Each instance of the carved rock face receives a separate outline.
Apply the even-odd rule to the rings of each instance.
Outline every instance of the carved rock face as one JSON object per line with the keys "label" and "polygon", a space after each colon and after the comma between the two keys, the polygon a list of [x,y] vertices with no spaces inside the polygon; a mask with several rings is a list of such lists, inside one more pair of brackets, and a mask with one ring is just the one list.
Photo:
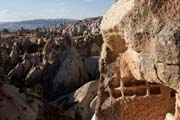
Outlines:
{"label": "carved rock face", "polygon": [[106,14],[103,19],[101,26],[101,28],[104,40],[104,48],[100,59],[106,59],[107,65],[111,63],[117,62],[118,58],[120,62],[120,74],[121,78],[125,79],[130,78],[134,78],[138,80],[146,80],[152,82],[157,82],[170,87],[178,91],[180,90],[179,73],[179,68],[180,60],[179,56],[180,50],[180,1],[168,0],[170,1],[158,0],[142,0],[144,1],[136,0],[118,0]]}
{"label": "carved rock face", "polygon": [[[172,107],[174,110],[174,105],[170,106],[167,111],[161,106],[163,102],[168,104],[175,103],[169,101],[159,100],[162,102],[152,102],[159,99],[156,95],[153,99],[149,99],[153,96],[149,95],[148,90],[145,90],[145,97],[139,97],[133,92],[140,92],[135,90],[138,89],[138,85],[134,85],[135,89],[127,88],[124,85],[125,82],[135,80],[137,81],[144,80],[155,83],[159,83],[165,86],[168,86],[167,90],[169,91],[171,87],[178,92],[180,91],[180,76],[179,72],[180,66],[179,67],[180,59],[179,57],[180,53],[180,1],[176,0],[170,0],[166,1],[162,0],[118,0],[110,9],[104,16],[102,22],[101,26],[101,30],[104,41],[100,59],[100,81],[99,96],[97,102],[96,115],[98,116],[98,120],[110,118],[108,119],[116,120],[121,118],[127,120],[124,116],[131,117],[130,119],[156,119],[151,116],[161,116],[157,119],[164,119],[166,114]],[[160,115],[159,113],[147,112],[147,111],[151,109],[155,110],[153,106],[157,106],[164,112]],[[170,95],[162,89],[161,97],[165,97],[167,100]],[[147,106],[142,109],[145,113],[137,118],[134,117],[139,115],[139,111],[141,111],[137,109],[144,106]],[[131,108],[132,106],[136,106],[136,99],[140,99],[138,101],[137,107]],[[113,96],[118,92],[119,96],[117,98]],[[147,113],[146,118],[141,116]],[[111,111],[118,111],[115,114]],[[144,86],[148,86],[149,82]],[[127,108],[123,108],[123,104]],[[122,112],[118,112],[122,108]],[[110,97],[110,102],[107,102]],[[158,105],[151,105],[155,103]],[[124,95],[128,93],[128,96]],[[129,111],[134,110],[131,112]],[[120,114],[122,115],[115,115]]]}

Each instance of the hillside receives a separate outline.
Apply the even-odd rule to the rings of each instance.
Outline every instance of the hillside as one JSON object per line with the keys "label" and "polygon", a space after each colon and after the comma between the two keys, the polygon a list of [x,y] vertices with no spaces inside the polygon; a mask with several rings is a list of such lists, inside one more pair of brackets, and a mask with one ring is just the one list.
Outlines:
{"label": "hillside", "polygon": [[5,28],[11,30],[15,30],[19,29],[23,27],[25,29],[34,29],[38,27],[43,27],[43,26],[47,27],[48,26],[52,26],[58,24],[70,22],[74,22],[78,20],[71,19],[67,19],[63,18],[61,19],[39,19],[31,20],[16,22],[1,22],[0,25],[0,30],[4,29]]}

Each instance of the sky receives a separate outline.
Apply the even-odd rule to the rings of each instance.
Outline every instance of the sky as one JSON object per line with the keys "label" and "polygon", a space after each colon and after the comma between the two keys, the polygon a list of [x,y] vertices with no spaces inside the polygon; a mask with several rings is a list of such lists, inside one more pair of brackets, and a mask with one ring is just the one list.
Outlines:
{"label": "sky", "polygon": [[101,16],[107,11],[114,2],[116,0],[0,0],[0,22],[6,22],[19,21],[37,19],[51,19],[62,18],[81,19],[90,17]]}

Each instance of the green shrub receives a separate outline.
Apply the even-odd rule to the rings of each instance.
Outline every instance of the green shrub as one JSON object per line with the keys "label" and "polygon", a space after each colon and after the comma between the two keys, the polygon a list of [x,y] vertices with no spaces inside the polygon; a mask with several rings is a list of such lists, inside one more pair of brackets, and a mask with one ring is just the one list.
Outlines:
{"label": "green shrub", "polygon": [[44,48],[45,47],[41,46],[39,48],[38,46],[37,52],[38,52],[42,53]]}
{"label": "green shrub", "polygon": [[41,95],[43,95],[43,90],[44,92],[43,86],[41,84],[37,84],[35,85],[31,88],[31,92]]}

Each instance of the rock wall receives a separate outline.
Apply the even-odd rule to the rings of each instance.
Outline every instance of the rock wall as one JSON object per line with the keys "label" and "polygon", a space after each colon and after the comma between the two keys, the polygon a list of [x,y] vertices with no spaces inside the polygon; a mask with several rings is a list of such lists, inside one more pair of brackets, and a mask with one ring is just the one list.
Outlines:
{"label": "rock wall", "polygon": [[[180,77],[179,72],[180,38],[180,1],[176,0],[170,0],[166,1],[162,0],[118,0],[110,9],[104,16],[102,22],[101,26],[101,30],[104,41],[100,61],[100,88],[99,86],[96,114],[97,119],[112,119],[116,120],[120,118],[124,120],[135,119],[144,120],[142,119],[154,120],[158,119],[159,120],[164,119],[167,111],[173,113],[174,105],[170,106],[166,109],[164,109],[161,103],[172,104],[174,103],[173,100],[165,101],[165,99],[161,99],[158,95],[153,96],[152,98],[148,96],[148,89],[143,93],[144,90],[140,90],[140,94],[145,94],[146,97],[138,98],[136,94],[134,96],[134,91],[128,91],[127,94],[124,94],[125,90],[124,84],[128,81],[137,80],[145,80],[151,83],[158,83],[164,86],[169,86],[165,89],[162,89],[162,93],[166,93],[161,97],[168,98],[172,93],[164,91],[171,91],[170,87],[178,92],[180,89],[180,84],[179,79]],[[126,105],[130,108],[127,107],[126,112],[121,111],[116,117],[112,118],[113,116],[111,115],[104,117],[106,112],[110,109],[116,111],[120,111],[117,107],[119,104],[119,100],[122,107]],[[114,95],[117,88],[120,90],[117,92],[122,94],[117,97]],[[156,109],[159,109],[162,113],[155,112],[151,112]],[[128,93],[133,97],[128,101]],[[145,111],[149,111],[149,115],[146,115]],[[128,115],[127,116],[128,112],[132,113],[132,115]],[[142,107],[132,107],[132,105]],[[153,91],[157,92],[158,88]],[[108,104],[104,105],[107,101]],[[127,101],[124,104],[123,101]],[[152,111],[148,109],[153,109]],[[139,112],[141,115],[140,117]]]}

